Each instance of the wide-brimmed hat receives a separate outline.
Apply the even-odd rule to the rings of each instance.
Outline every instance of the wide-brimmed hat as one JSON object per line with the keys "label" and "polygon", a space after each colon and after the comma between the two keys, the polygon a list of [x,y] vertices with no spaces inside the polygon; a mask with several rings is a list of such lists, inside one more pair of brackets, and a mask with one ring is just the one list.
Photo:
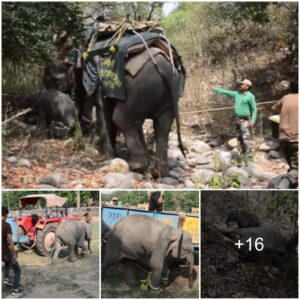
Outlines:
{"label": "wide-brimmed hat", "polygon": [[249,80],[247,79],[243,79],[245,80],[238,82],[241,84],[245,84],[251,87],[252,87],[252,82]]}

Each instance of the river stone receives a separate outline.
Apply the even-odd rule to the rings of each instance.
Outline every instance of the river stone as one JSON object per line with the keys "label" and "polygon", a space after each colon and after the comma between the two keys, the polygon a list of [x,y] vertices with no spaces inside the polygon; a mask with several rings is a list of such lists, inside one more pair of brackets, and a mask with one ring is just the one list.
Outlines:
{"label": "river stone", "polygon": [[35,187],[38,189],[43,189],[48,190],[57,189],[57,187],[50,185],[44,184],[40,184]]}
{"label": "river stone", "polygon": [[184,186],[187,188],[194,188],[195,186],[195,185],[191,180],[187,179],[184,181]]}
{"label": "river stone", "polygon": [[170,186],[178,184],[178,181],[175,179],[171,177],[161,177],[163,178],[159,178],[161,179],[159,180],[161,184],[172,185]]}
{"label": "river stone", "polygon": [[124,160],[120,158],[114,158],[110,163],[110,167],[114,172],[121,173],[129,172],[129,167],[128,163]]}
{"label": "river stone", "polygon": [[124,173],[112,173],[105,175],[102,180],[105,186],[105,188],[110,189],[116,188],[121,189],[131,189],[133,188],[132,179]]}
{"label": "river stone", "polygon": [[177,159],[181,157],[183,157],[183,156],[180,150],[178,149],[169,149],[168,152],[168,157],[172,158]]}
{"label": "river stone", "polygon": [[237,148],[238,146],[238,142],[237,138],[233,138],[231,139],[227,142],[229,147],[233,149],[233,148]]}
{"label": "river stone", "polygon": [[223,144],[223,140],[221,138],[217,137],[218,138],[215,138],[209,142],[210,147],[214,148],[217,147],[218,147]]}
{"label": "river stone", "polygon": [[180,177],[176,180],[178,180],[178,182],[183,184],[185,182],[185,178],[184,177]]}
{"label": "river stone", "polygon": [[66,179],[64,178],[62,174],[58,172],[54,172],[48,176],[43,177],[39,177],[37,180],[38,183],[43,184],[49,185],[53,186],[57,188],[61,188],[63,185],[67,183]]}
{"label": "river stone", "polygon": [[217,159],[220,164],[225,168],[230,167],[228,166],[232,166],[231,165],[232,154],[230,152],[224,151],[217,151],[215,155],[215,159]]}
{"label": "river stone", "polygon": [[200,169],[202,170],[198,170],[193,173],[192,178],[193,182],[197,184],[209,184],[212,178],[215,173],[213,170],[207,169]]}
{"label": "river stone", "polygon": [[193,144],[190,149],[194,152],[201,153],[201,154],[210,150],[210,146],[206,143],[202,141],[194,141]]}
{"label": "river stone", "polygon": [[259,180],[263,180],[266,179],[267,176],[266,176],[265,172],[261,166],[255,163],[252,162],[247,165],[249,166],[244,168],[248,173],[249,171],[250,176]]}
{"label": "river stone", "polygon": [[191,167],[195,167],[197,165],[204,165],[209,164],[213,161],[210,158],[200,157],[196,158],[195,158],[188,160],[188,165]]}
{"label": "river stone", "polygon": [[249,173],[245,170],[243,168],[233,167],[235,166],[228,168],[226,171],[226,175],[237,175],[241,184],[241,185],[245,185],[249,177]]}
{"label": "river stone", "polygon": [[178,173],[173,170],[170,170],[169,172],[169,176],[173,178],[178,179],[180,176]]}
{"label": "river stone", "polygon": [[154,185],[150,182],[146,182],[145,184],[144,182],[143,188],[146,189],[153,189],[154,187]]}
{"label": "river stone", "polygon": [[11,156],[6,159],[9,163],[16,163],[17,159],[15,156]]}
{"label": "river stone", "polygon": [[155,183],[155,189],[174,189],[174,186],[161,183],[157,183],[156,185]]}
{"label": "river stone", "polygon": [[181,165],[175,158],[171,157],[169,158],[168,159],[168,164],[169,168],[170,168],[172,169],[177,167]]}
{"label": "river stone", "polygon": [[280,148],[280,144],[277,142],[273,141],[263,142],[259,147],[259,150],[264,152],[268,152],[272,150],[276,150]]}
{"label": "river stone", "polygon": [[271,150],[269,153],[269,157],[275,159],[279,159],[280,157],[280,152],[275,150]]}
{"label": "river stone", "polygon": [[31,166],[31,162],[30,164],[29,160],[25,159],[19,159],[17,163],[18,166],[30,168]]}
{"label": "river stone", "polygon": [[185,172],[183,168],[181,167],[177,167],[172,170],[172,171],[176,172],[178,174],[183,176]]}

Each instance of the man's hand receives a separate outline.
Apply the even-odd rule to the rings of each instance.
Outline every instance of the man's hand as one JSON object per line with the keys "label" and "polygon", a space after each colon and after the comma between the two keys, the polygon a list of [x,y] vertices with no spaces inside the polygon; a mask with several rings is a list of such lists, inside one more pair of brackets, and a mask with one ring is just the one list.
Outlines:
{"label": "man's hand", "polygon": [[15,252],[13,252],[12,261],[14,265],[17,261],[17,253]]}
{"label": "man's hand", "polygon": [[249,129],[252,130],[254,128],[254,124],[251,122],[249,125]]}

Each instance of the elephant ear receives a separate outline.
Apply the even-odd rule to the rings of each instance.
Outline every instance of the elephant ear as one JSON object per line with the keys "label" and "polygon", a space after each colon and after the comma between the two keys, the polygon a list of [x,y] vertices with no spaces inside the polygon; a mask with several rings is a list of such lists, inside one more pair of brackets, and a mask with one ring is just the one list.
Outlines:
{"label": "elephant ear", "polygon": [[172,252],[172,256],[176,258],[179,257],[180,257],[180,252],[183,236],[183,231],[180,229],[174,229],[171,236],[171,242],[169,248],[168,253]]}
{"label": "elephant ear", "polygon": [[92,235],[92,225],[88,223],[85,222],[86,234],[86,239],[89,240],[91,239]]}

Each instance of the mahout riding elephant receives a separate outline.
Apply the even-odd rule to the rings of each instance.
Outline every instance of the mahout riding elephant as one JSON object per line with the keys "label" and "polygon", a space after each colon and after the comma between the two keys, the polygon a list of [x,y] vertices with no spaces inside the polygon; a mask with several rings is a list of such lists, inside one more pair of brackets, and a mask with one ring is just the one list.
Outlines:
{"label": "mahout riding elephant", "polygon": [[237,224],[238,228],[253,227],[257,227],[261,225],[259,218],[257,216],[246,211],[240,210],[236,211],[233,211],[229,213],[227,217],[226,222],[227,227],[229,227],[229,223],[233,222]]}
{"label": "mahout riding elephant", "polygon": [[[92,252],[90,247],[90,243],[92,234],[92,225],[84,221],[78,220],[63,220],[57,228],[56,232],[56,236],[55,240],[54,245],[50,254],[52,263],[53,264],[57,263],[59,254],[63,246],[67,246],[70,252],[69,255],[69,260],[72,262],[76,260],[75,254],[77,250],[77,247],[79,247],[85,252],[90,251],[91,254]],[[88,241],[86,246],[85,241]]]}
{"label": "mahout riding elephant", "polygon": [[[116,137],[117,131],[122,132],[125,138],[128,150],[128,162],[131,170],[139,172],[143,172],[149,168],[154,177],[163,177],[168,175],[168,159],[167,155],[169,135],[174,118],[176,122],[179,148],[185,156],[185,150],[182,144],[178,108],[178,103],[180,91],[180,80],[179,71],[173,67],[165,55],[159,54],[154,57],[156,62],[155,65],[151,59],[144,65],[137,75],[133,77],[127,73],[125,73],[124,83],[126,92],[126,100],[124,101],[112,98],[103,98],[102,88],[99,83],[97,89],[92,96],[87,96],[83,88],[81,69],[71,67],[67,68],[65,63],[54,63],[45,69],[44,78],[44,84],[58,89],[69,90],[74,78],[75,86],[76,104],[78,111],[80,120],[91,118],[91,109],[86,109],[86,106],[96,105],[99,131],[101,152],[107,160],[117,157],[116,148]],[[156,158],[153,157],[147,147],[144,136],[142,127],[145,119],[152,119],[154,123],[154,128],[156,147]],[[129,60],[134,63],[137,58],[133,55]]]}
{"label": "mahout riding elephant", "polygon": [[185,231],[180,229],[176,229],[167,224],[163,223],[156,219],[142,215],[131,215],[123,218],[116,223],[109,235],[101,269],[102,277],[109,267],[123,260],[132,260],[143,265],[147,264],[151,271],[151,275],[149,284],[152,289],[159,289],[159,283],[160,279],[167,280],[169,273],[168,263],[173,259],[185,260],[189,265],[190,286],[192,286],[193,278],[192,280],[194,261],[192,240],[190,235]]}

